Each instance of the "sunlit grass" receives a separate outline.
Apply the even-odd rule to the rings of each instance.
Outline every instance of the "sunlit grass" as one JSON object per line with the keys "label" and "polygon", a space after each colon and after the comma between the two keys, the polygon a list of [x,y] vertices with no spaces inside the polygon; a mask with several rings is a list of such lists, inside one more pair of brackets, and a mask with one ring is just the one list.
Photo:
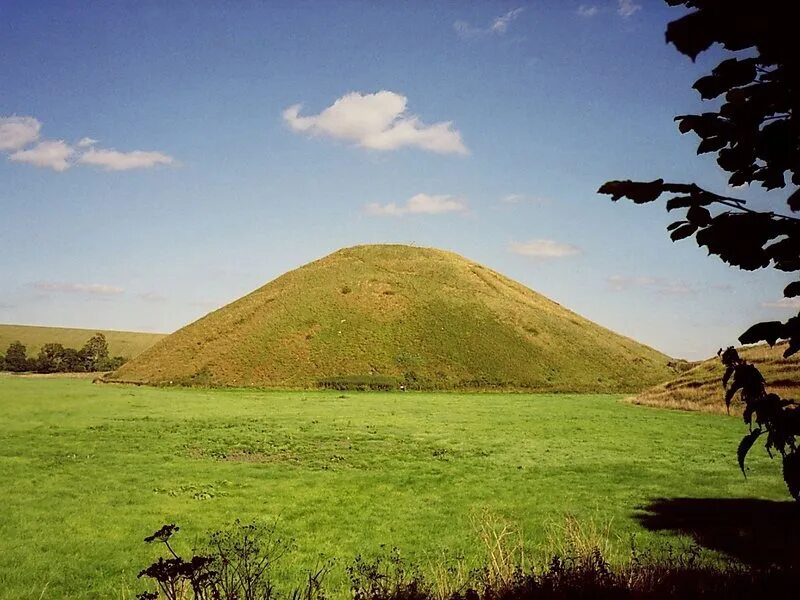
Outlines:
{"label": "sunlit grass", "polygon": [[142,588],[135,574],[153,559],[155,550],[140,541],[164,522],[181,524],[180,546],[188,552],[209,531],[240,520],[279,520],[282,533],[296,539],[296,549],[281,567],[288,578],[297,577],[325,557],[339,559],[330,581],[344,582],[344,567],[357,553],[376,554],[382,545],[399,547],[404,555],[423,566],[463,554],[468,564],[477,565],[483,551],[474,530],[475,515],[487,510],[523,531],[528,557],[547,550],[550,537],[568,515],[608,526],[612,558],[624,556],[630,534],[646,544],[658,535],[642,530],[633,517],[639,506],[656,497],[758,497],[787,499],[777,463],[753,451],[748,480],[743,479],[734,458],[742,427],[738,419],[632,406],[611,395],[560,395],[286,392],[169,389],[100,385],[79,380],[35,380],[1,376],[0,391],[0,597],[78,598],[130,597]]}

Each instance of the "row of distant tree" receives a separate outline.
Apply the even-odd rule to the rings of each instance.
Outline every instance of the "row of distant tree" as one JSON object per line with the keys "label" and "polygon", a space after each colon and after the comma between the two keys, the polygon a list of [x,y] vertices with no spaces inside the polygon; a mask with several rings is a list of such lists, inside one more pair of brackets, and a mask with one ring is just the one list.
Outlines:
{"label": "row of distant tree", "polygon": [[84,345],[81,349],[77,349],[66,347],[59,343],[47,343],[42,346],[37,357],[27,357],[27,347],[19,341],[11,343],[4,355],[0,355],[0,370],[14,372],[36,372],[41,373],[110,371],[116,369],[126,362],[126,358],[118,356],[110,357],[106,337],[101,333],[96,333]]}

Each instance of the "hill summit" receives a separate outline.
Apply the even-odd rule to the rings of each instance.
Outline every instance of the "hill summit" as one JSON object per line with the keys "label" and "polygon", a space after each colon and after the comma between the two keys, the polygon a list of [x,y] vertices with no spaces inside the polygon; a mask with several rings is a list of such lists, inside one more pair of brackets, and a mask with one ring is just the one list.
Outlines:
{"label": "hill summit", "polygon": [[427,389],[518,389],[544,391],[637,391],[672,377],[668,356],[602,327],[490,269],[447,251],[399,245],[366,245],[343,249],[285,274],[240,299],[213,312],[164,339],[113,374],[112,380],[152,383],[303,388],[355,383]]}

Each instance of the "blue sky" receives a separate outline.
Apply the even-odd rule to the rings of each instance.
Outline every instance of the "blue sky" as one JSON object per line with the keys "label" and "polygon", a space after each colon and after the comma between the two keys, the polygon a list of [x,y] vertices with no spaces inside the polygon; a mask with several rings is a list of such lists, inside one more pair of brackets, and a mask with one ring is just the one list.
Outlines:
{"label": "blue sky", "polygon": [[690,85],[720,57],[711,51],[693,63],[664,43],[664,25],[682,13],[658,1],[420,2],[13,2],[0,2],[0,210],[3,220],[0,260],[0,322],[170,332],[293,268],[345,246],[386,241],[450,249],[504,273],[593,320],[675,356],[702,358],[728,344],[754,320],[786,318],[797,310],[776,304],[789,277],[775,272],[735,272],[689,240],[673,245],[664,229],[672,219],[662,205],[618,205],[594,193],[603,180],[628,178],[694,181],[727,194],[726,178],[711,159],[695,157],[696,139],[678,134],[672,116],[704,109]]}

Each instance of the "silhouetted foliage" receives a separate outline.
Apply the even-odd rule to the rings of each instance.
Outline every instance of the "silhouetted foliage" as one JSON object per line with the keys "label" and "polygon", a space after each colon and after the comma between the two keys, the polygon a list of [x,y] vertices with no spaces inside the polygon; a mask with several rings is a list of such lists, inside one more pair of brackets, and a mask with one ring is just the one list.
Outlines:
{"label": "silhouetted foliage", "polygon": [[[252,524],[243,524],[237,520],[230,528],[211,534],[207,552],[185,561],[174,549],[170,542],[172,536],[181,529],[175,524],[167,524],[143,540],[147,543],[161,542],[169,553],[168,557],[160,557],[148,567],[140,572],[138,578],[147,577],[156,583],[161,594],[168,600],[270,600],[278,597],[272,577],[272,568],[291,546],[291,542],[277,535],[275,525],[268,526]],[[329,568],[325,566],[308,575],[304,589],[294,589],[286,597],[291,600],[325,600],[321,581]],[[159,598],[159,592],[146,591],[136,596],[141,600],[155,600]]]}
{"label": "silhouetted foliage", "polygon": [[[714,110],[697,115],[680,115],[675,118],[681,133],[694,132],[700,139],[697,154],[714,153],[721,168],[730,174],[729,184],[735,187],[756,184],[768,190],[786,187],[789,179],[791,191],[780,196],[791,211],[800,211],[800,127],[796,113],[800,100],[800,54],[797,47],[797,28],[791,3],[780,0],[666,0],[672,6],[682,5],[694,10],[667,25],[666,40],[692,59],[716,43],[733,54],[693,84],[703,100],[714,100]],[[667,228],[673,241],[694,236],[697,243],[732,266],[747,270],[771,267],[788,272],[800,271],[800,219],[787,214],[750,209],[744,200],[710,192],[693,183],[671,183],[658,179],[649,183],[628,180],[605,182],[598,191],[616,200],[625,197],[638,204],[651,202],[665,194],[674,194],[666,203],[667,210],[685,210],[685,218],[674,222]],[[800,350],[800,314],[783,322],[775,321],[756,324],[739,337],[741,343],[788,341],[785,358]],[[784,291],[786,299],[800,296],[799,281],[789,284]]]}
{"label": "silhouetted foliage", "polygon": [[[800,581],[796,563],[762,564],[757,569],[719,560],[705,564],[697,546],[677,551],[668,545],[658,551],[641,551],[633,541],[630,560],[622,566],[612,566],[598,548],[553,557],[544,568],[524,568],[520,565],[508,564],[509,577],[491,577],[498,565],[490,564],[459,576],[452,572],[438,575],[435,581],[425,577],[418,565],[406,563],[396,547],[369,560],[359,556],[346,569],[350,582],[350,596],[355,600],[510,600],[559,599],[708,598],[795,598]],[[258,526],[237,524],[222,535],[225,541],[215,548],[213,534],[210,553],[186,561],[174,552],[169,539],[179,529],[174,525],[166,525],[145,540],[164,543],[169,553],[169,558],[161,557],[139,575],[155,580],[160,592],[143,592],[136,597],[140,600],[176,599],[251,600],[323,600],[326,596],[322,583],[327,567],[310,572],[305,586],[281,593],[276,591],[269,567],[285,547],[267,545]],[[684,532],[684,521],[673,522],[668,515],[655,514],[641,517],[651,529],[676,528]],[[231,583],[223,583],[222,569],[227,569]],[[277,540],[271,528],[266,539]],[[243,587],[243,581],[253,582],[253,587]]]}
{"label": "silhouetted foliage", "polygon": [[766,434],[765,447],[771,458],[773,449],[781,455],[783,463],[783,476],[791,494],[795,499],[800,501],[800,453],[797,446],[797,439],[800,435],[800,410],[794,401],[780,398],[777,394],[767,393],[764,378],[756,367],[742,359],[732,346],[718,353],[726,369],[723,378],[726,405],[729,409],[732,400],[737,392],[744,406],[743,418],[750,431],[741,441],[737,451],[738,462],[743,474],[745,474],[744,462],[748,452],[762,434]]}

